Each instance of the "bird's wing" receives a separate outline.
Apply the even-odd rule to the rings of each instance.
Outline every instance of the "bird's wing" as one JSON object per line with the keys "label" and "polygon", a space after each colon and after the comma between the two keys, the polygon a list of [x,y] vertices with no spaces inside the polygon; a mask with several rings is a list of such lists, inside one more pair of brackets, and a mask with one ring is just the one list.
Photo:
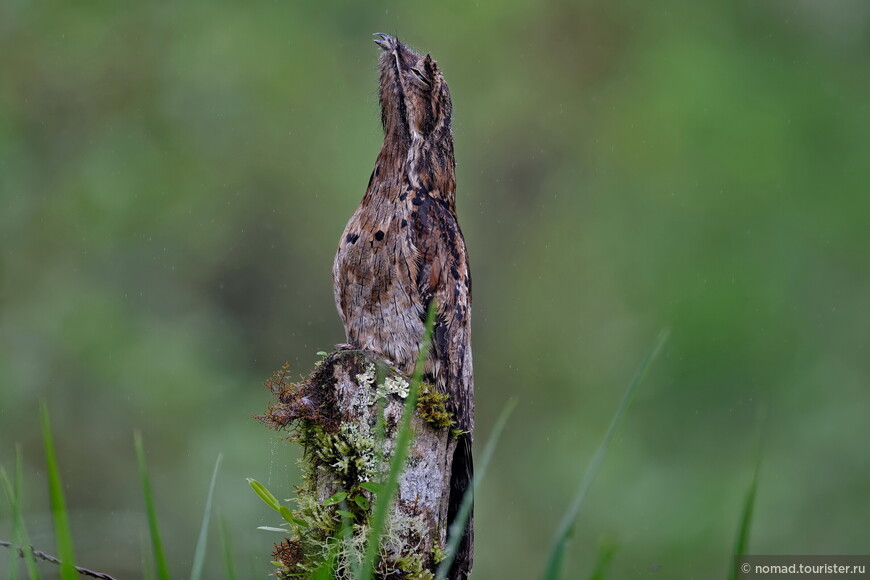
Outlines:
{"label": "bird's wing", "polygon": [[433,343],[436,362],[436,384],[449,394],[448,407],[454,414],[459,429],[471,431],[473,427],[473,391],[470,325],[471,281],[465,244],[455,214],[449,206],[436,197],[419,196],[414,217],[414,244],[417,250],[417,286],[424,311],[433,299],[438,304],[438,315]]}

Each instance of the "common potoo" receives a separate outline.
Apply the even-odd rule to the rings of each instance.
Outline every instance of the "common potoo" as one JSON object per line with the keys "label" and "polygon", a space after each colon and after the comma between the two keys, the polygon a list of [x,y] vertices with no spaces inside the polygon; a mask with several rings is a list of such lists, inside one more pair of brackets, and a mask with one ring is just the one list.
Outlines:
{"label": "common potoo", "polygon": [[[424,317],[433,299],[438,307],[432,347],[425,372],[438,390],[449,395],[447,406],[461,432],[453,456],[448,517],[452,522],[472,475],[472,439],[474,412],[470,326],[471,282],[465,244],[456,216],[454,147],[451,125],[452,105],[448,87],[437,65],[429,55],[421,56],[389,35],[379,34],[375,41],[380,47],[380,101],[384,140],[364,196],[342,234],[333,269],[335,298],[350,346],[381,353],[409,374],[413,371],[424,329]],[[452,580],[466,579],[471,569],[473,550],[473,524],[470,518],[450,576]]]}

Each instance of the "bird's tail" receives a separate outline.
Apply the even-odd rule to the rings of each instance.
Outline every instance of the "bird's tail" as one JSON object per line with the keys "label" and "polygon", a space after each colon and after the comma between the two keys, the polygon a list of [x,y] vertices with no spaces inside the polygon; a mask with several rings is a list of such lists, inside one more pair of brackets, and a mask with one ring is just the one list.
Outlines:
{"label": "bird's tail", "polygon": [[[448,509],[448,521],[452,523],[459,510],[466,492],[470,487],[473,474],[472,445],[471,434],[465,433],[459,437],[452,461],[451,485]],[[466,580],[471,572],[473,561],[473,505],[463,532],[463,536],[458,546],[456,555],[448,575],[449,580]]]}

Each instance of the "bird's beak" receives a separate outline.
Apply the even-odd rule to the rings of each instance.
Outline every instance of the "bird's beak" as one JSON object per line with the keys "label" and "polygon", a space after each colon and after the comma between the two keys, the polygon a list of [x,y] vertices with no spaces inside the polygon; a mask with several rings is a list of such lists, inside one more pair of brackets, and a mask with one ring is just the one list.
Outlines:
{"label": "bird's beak", "polygon": [[398,42],[395,38],[383,33],[376,33],[373,35],[379,37],[372,40],[381,48],[386,51],[392,51],[396,49]]}

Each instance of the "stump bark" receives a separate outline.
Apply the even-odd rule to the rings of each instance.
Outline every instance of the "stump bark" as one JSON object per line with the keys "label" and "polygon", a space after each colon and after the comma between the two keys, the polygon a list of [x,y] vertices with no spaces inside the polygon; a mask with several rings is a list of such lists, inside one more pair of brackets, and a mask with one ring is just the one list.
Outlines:
{"label": "stump bark", "polygon": [[[288,383],[286,366],[266,382],[277,399],[259,420],[278,430],[290,429],[290,439],[302,445],[302,485],[296,488],[294,519],[299,521],[291,538],[275,546],[275,559],[282,564],[279,577],[302,578],[323,566],[330,568],[334,579],[351,579],[351,572],[362,560],[370,527],[371,507],[378,499],[379,484],[386,480],[411,381],[374,353],[362,351],[338,351],[324,357],[307,379],[299,383]],[[386,579],[432,579],[446,544],[451,460],[456,443],[451,418],[445,407],[446,395],[438,393],[432,387],[423,383],[412,420],[414,438],[381,539],[374,577]]]}

